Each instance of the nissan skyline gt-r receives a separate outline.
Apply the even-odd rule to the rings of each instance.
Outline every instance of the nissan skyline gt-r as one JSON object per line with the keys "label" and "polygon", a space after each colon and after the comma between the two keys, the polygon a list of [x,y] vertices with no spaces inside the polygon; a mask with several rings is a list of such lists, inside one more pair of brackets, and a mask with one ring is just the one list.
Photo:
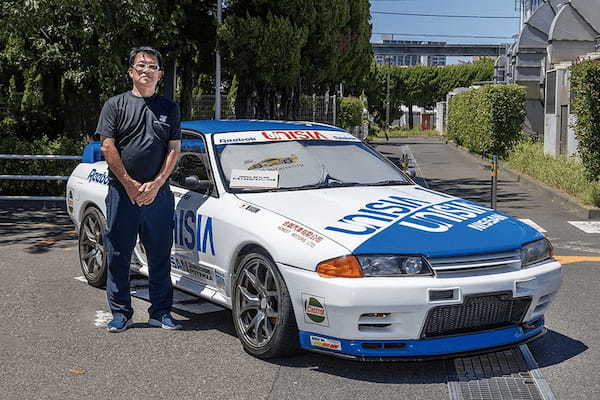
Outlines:
{"label": "nissan skyline gt-r", "polygon": [[[487,207],[420,186],[383,156],[342,129],[314,122],[241,121],[192,121],[182,123],[182,152],[169,183],[176,200],[170,274],[176,287],[231,309],[237,334],[246,352],[260,358],[280,357],[304,349],[355,359],[429,358],[509,346],[536,338],[544,334],[544,314],[561,286],[561,266],[552,256],[552,246],[540,232],[512,217]],[[99,287],[105,286],[107,269],[102,234],[105,228],[105,197],[110,179],[97,142],[86,145],[82,159],[67,183],[68,212],[78,228],[80,264],[89,284]],[[144,248],[138,242],[131,265],[131,269],[147,276],[148,271]]]}

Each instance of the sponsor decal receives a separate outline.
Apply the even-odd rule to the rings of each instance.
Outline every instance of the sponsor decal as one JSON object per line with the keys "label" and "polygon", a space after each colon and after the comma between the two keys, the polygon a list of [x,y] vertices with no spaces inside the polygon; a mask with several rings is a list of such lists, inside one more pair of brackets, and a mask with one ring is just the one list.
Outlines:
{"label": "sponsor decal", "polygon": [[182,210],[175,210],[173,236],[175,245],[207,254],[209,253],[215,257],[215,249],[213,235],[213,230],[212,217],[207,217],[190,210],[180,209]]}
{"label": "sponsor decal", "polygon": [[249,204],[242,203],[239,207],[253,213],[258,213],[260,210],[260,208],[253,206]]}
{"label": "sponsor decal", "polygon": [[322,236],[306,228],[291,221],[287,220],[281,224],[278,228],[281,232],[291,235],[292,237],[311,247],[314,247],[323,240]]}
{"label": "sponsor decal", "polygon": [[[259,162],[255,163],[247,168],[249,170],[259,169],[263,168],[274,167],[290,164],[294,164],[298,163],[299,159],[296,155],[293,154],[287,157],[271,158],[262,160]],[[277,169],[279,168],[274,168]]]}
{"label": "sponsor decal", "polygon": [[[436,233],[446,232],[458,223],[468,222],[475,223],[474,219],[494,210],[461,200],[454,200],[432,205],[429,201],[394,196],[390,196],[367,204],[354,213],[341,218],[334,224],[324,228],[328,230],[353,235],[371,235],[394,224],[422,231]],[[482,226],[487,224],[486,228],[509,218],[496,214],[498,216],[488,221],[484,221],[479,225],[469,226],[480,231]]]}
{"label": "sponsor decal", "polygon": [[305,321],[308,323],[316,324],[324,326],[328,326],[328,321],[324,298],[303,293],[302,296],[304,307],[304,311]]}
{"label": "sponsor decal", "polygon": [[311,335],[310,338],[310,342],[312,346],[325,348],[330,350],[334,350],[341,351],[341,342],[337,340],[316,336]]}
{"label": "sponsor decal", "polygon": [[482,231],[504,220],[508,219],[508,217],[502,215],[496,214],[492,214],[487,216],[468,225],[468,227],[479,231]]}
{"label": "sponsor decal", "polygon": [[188,193],[182,193],[177,191],[173,191],[173,193],[174,197],[178,197],[182,199],[183,200],[187,200],[191,198],[191,195]]}
{"label": "sponsor decal", "polygon": [[259,188],[273,189],[278,187],[278,181],[279,175],[277,171],[271,171],[267,170],[263,171],[256,170],[250,171],[237,169],[233,169],[231,172],[230,182],[229,184],[230,188],[254,188],[261,189]]}
{"label": "sponsor decal", "polygon": [[215,134],[215,144],[233,144],[240,143],[263,142],[302,140],[319,140],[352,141],[361,141],[348,133],[337,131],[303,130],[278,130],[276,131],[258,131],[238,132]]}
{"label": "sponsor decal", "polygon": [[170,256],[171,269],[175,269],[188,274],[195,279],[200,281],[209,282],[214,282],[215,280],[213,277],[213,270],[199,265],[185,258],[177,256]]}
{"label": "sponsor decal", "polygon": [[110,179],[107,171],[101,172],[97,171],[94,167],[89,173],[87,178],[88,182],[92,182],[101,184],[108,185]]}

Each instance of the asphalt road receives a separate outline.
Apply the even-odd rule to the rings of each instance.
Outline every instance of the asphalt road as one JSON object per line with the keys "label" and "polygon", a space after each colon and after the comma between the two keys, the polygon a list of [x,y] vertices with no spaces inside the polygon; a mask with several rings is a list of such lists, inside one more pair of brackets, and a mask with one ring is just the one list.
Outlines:
{"label": "asphalt road", "polygon": [[[108,310],[104,292],[73,278],[80,276],[76,236],[66,214],[59,210],[29,211],[15,208],[0,209],[0,316],[0,399],[85,399],[89,398],[168,399],[348,399],[449,399],[448,371],[453,361],[397,363],[358,363],[308,353],[287,359],[263,361],[248,356],[242,349],[235,335],[229,311],[194,314],[182,312],[176,316],[184,321],[184,331],[171,332],[146,326],[148,302],[134,298],[134,328],[122,334],[109,334],[102,325]],[[563,288],[546,317],[549,334],[528,346],[557,399],[600,399],[600,378],[595,369],[600,363],[600,328],[596,311],[599,301],[600,261],[582,261],[565,264]],[[420,173],[430,187],[486,204],[489,198],[489,173],[455,150],[435,139],[407,139],[377,146],[390,157],[408,149],[412,152]],[[530,219],[546,230],[559,256],[600,257],[600,234],[585,233],[567,222],[579,220],[576,216],[537,192],[500,176],[498,209],[518,217]]]}

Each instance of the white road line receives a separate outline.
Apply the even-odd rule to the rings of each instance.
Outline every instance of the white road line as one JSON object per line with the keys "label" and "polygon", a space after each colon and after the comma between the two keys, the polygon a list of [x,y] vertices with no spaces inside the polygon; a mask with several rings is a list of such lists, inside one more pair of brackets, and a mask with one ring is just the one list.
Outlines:
{"label": "white road line", "polygon": [[547,231],[532,220],[530,219],[518,219],[522,222],[528,225],[542,233],[548,232]]}
{"label": "white road line", "polygon": [[600,221],[568,221],[568,223],[581,230],[586,233],[600,233]]}
{"label": "white road line", "polygon": [[85,277],[83,276],[78,276],[73,278],[76,280],[82,282],[87,283],[87,281]]}
{"label": "white road line", "polygon": [[108,323],[112,320],[112,314],[109,312],[98,310],[96,313],[95,318],[94,325],[98,327],[106,327]]}

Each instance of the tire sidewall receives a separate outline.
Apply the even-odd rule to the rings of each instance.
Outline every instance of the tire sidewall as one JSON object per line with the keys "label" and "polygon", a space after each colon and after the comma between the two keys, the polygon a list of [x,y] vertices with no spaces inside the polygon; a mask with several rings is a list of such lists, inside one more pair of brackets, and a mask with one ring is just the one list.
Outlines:
{"label": "tire sidewall", "polygon": [[[295,330],[295,339],[297,342],[297,326],[292,304],[286,284],[277,267],[271,258],[262,252],[254,252],[244,256],[240,261],[234,277],[232,291],[232,308],[234,325],[237,335],[243,346],[245,351],[254,356],[261,358],[268,358],[286,355],[291,352],[283,348],[291,347],[295,350],[296,347],[284,342],[290,334],[290,329]],[[277,282],[280,292],[280,302],[279,306],[280,312],[280,319],[276,325],[275,331],[269,342],[261,347],[257,347],[245,340],[243,331],[238,322],[237,314],[238,304],[238,291],[237,286],[245,269],[244,267],[251,259],[260,258],[262,262],[269,265]]]}
{"label": "tire sidewall", "polygon": [[[106,230],[106,220],[102,213],[95,207],[89,207],[84,213],[80,227],[79,237],[78,242],[79,258],[81,270],[89,284],[95,287],[105,287],[107,279],[107,264],[106,249],[104,246],[104,234]],[[101,232],[102,245],[104,249],[101,270],[95,277],[90,277],[85,268],[81,252],[82,230],[85,222],[92,214],[99,223]]]}

